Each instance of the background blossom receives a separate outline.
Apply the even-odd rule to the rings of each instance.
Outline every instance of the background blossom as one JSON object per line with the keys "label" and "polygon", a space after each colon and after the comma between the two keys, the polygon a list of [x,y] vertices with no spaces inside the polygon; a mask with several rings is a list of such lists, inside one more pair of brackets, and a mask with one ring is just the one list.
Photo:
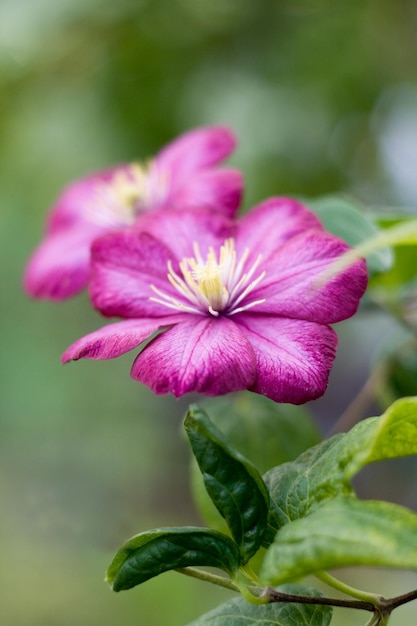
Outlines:
{"label": "background blossom", "polygon": [[93,241],[104,233],[131,227],[142,213],[153,210],[204,207],[233,215],[240,204],[242,188],[242,177],[238,171],[231,169],[221,169],[216,166],[234,150],[236,140],[229,129],[221,127],[207,127],[190,131],[168,145],[147,164],[126,164],[91,175],[68,186],[58,199],[49,216],[45,238],[33,255],[27,267],[24,280],[25,290],[34,297],[61,300],[73,296],[86,286],[90,272],[90,249]]}

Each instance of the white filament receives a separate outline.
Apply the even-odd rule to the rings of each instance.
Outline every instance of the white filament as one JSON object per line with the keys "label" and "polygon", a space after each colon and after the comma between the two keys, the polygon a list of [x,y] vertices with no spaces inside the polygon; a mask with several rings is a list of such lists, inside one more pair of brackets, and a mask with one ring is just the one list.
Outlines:
{"label": "white filament", "polygon": [[205,261],[202,257],[197,242],[193,244],[194,257],[183,259],[179,265],[182,276],[173,269],[171,261],[168,262],[168,280],[178,293],[180,298],[172,296],[151,285],[151,289],[159,298],[151,297],[150,299],[172,309],[200,314],[204,315],[208,313],[216,317],[223,313],[230,315],[247,310],[265,301],[265,299],[244,302],[257,285],[261,282],[265,275],[265,271],[252,280],[262,258],[260,253],[248,271],[244,272],[245,265],[249,255],[249,249],[246,249],[238,262],[233,238],[228,238],[221,247],[217,258],[214,248],[210,247]]}

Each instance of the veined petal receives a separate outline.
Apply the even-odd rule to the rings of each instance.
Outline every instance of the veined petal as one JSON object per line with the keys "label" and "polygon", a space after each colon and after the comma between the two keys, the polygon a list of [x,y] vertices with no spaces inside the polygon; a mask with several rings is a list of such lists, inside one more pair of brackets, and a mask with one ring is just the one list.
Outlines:
{"label": "veined petal", "polygon": [[220,395],[249,387],[255,382],[255,356],[250,344],[241,330],[234,322],[226,318],[216,318],[188,316],[188,320],[172,328],[166,333],[157,337],[145,347],[135,360],[131,372],[132,378],[147,385],[157,394],[171,393],[178,397],[190,392],[197,392],[209,395]]}
{"label": "veined petal", "polygon": [[60,230],[46,237],[33,254],[27,266],[24,277],[24,287],[28,294],[37,298],[46,298],[56,300],[63,300],[76,294],[86,286],[90,272],[90,249],[92,241],[103,233],[103,229],[95,225],[87,225],[82,229],[72,227],[66,230]]}
{"label": "veined petal", "polygon": [[240,254],[247,248],[251,250],[250,259],[256,258],[261,251],[264,261],[287,241],[298,234],[312,229],[323,230],[321,223],[315,215],[305,207],[294,199],[283,197],[273,197],[259,204],[239,220],[236,235],[236,247]]}
{"label": "veined petal", "polygon": [[163,170],[171,172],[171,176],[175,189],[179,188],[189,176],[197,171],[217,164],[224,160],[235,149],[236,141],[234,135],[230,130],[224,127],[211,126],[199,128],[185,133],[165,147],[157,156],[155,160],[157,167]]}
{"label": "veined petal", "polygon": [[167,208],[185,209],[206,208],[219,211],[228,216],[233,217],[240,204],[241,200],[243,185],[243,180],[242,175],[239,171],[231,169],[208,169],[196,172],[193,176],[187,179],[186,183],[175,192],[171,193]]}
{"label": "veined petal", "polygon": [[103,315],[128,318],[139,317],[156,317],[170,315],[169,309],[149,299],[155,295],[151,288],[151,284],[169,294],[177,295],[167,278],[167,264],[170,259],[176,269],[178,265],[175,256],[169,248],[146,232],[128,230],[110,234],[95,241],[92,247],[92,271],[90,285],[90,295],[94,305]]}
{"label": "veined petal", "polygon": [[219,248],[225,240],[234,235],[236,223],[223,214],[206,209],[185,209],[177,211],[164,210],[157,213],[148,212],[139,217],[134,226],[136,230],[147,233],[165,245],[171,252],[174,258],[180,261],[185,258],[194,256],[194,242],[197,242],[202,256],[206,257],[210,247]]}
{"label": "veined petal", "polygon": [[266,275],[259,287],[250,295],[256,300],[265,299],[257,308],[257,313],[263,313],[313,321],[323,324],[330,324],[346,319],[355,313],[367,285],[367,271],[365,261],[361,260],[329,280],[324,280],[325,272],[337,258],[350,249],[346,243],[334,236],[323,231],[309,231],[291,239],[272,255],[262,267],[266,270]]}
{"label": "veined petal", "polygon": [[337,342],[337,334],[328,326],[309,322],[251,314],[235,315],[235,320],[251,344],[256,356],[257,368],[257,378],[250,390],[264,395],[277,402],[286,402],[296,404],[301,404],[321,396],[327,387],[329,374],[335,357]]}
{"label": "veined petal", "polygon": [[178,323],[183,319],[183,315],[175,315],[160,319],[139,319],[123,321],[108,325],[83,337],[70,346],[64,353],[61,358],[62,362],[65,363],[71,360],[77,360],[83,358],[98,360],[115,358],[137,347],[154,333]]}

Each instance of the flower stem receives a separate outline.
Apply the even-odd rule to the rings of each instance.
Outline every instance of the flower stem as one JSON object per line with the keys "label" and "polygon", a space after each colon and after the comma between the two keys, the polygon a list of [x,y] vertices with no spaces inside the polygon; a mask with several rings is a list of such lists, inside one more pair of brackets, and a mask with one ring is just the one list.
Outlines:
{"label": "flower stem", "polygon": [[391,610],[397,607],[409,602],[417,599],[417,590],[413,590],[413,591],[407,593],[399,596],[397,596],[386,601],[386,603],[390,608]]}
{"label": "flower stem", "polygon": [[281,592],[272,588],[265,589],[264,596],[271,602],[283,602],[316,605],[322,605],[342,607],[368,611],[374,613],[379,610],[374,604],[366,601],[358,600],[353,600],[325,597],[327,596],[309,596],[294,594],[289,594]]}
{"label": "flower stem", "polygon": [[381,231],[374,236],[362,242],[352,249],[345,253],[330,265],[321,275],[319,285],[326,283],[335,276],[343,271],[362,257],[366,257],[376,251],[389,246],[397,245],[402,243],[415,244],[417,240],[417,219],[411,219],[400,223]]}
{"label": "flower stem", "polygon": [[363,601],[373,604],[374,606],[378,606],[381,600],[381,595],[366,592],[346,584],[325,571],[316,572],[315,576],[324,583],[340,591],[345,594]]}
{"label": "flower stem", "polygon": [[176,568],[175,571],[194,578],[217,585],[242,594],[249,601],[256,604],[261,603],[293,603],[334,606],[368,611],[373,614],[365,626],[386,626],[392,611],[399,606],[417,599],[417,589],[402,595],[387,599],[380,595],[362,591],[346,584],[324,571],[316,573],[316,577],[326,584],[357,599],[353,600],[327,597],[323,596],[310,596],[284,593],[271,587],[245,586],[239,587],[226,577],[217,575],[192,567]]}
{"label": "flower stem", "polygon": [[365,626],[380,626],[381,623],[380,620],[381,619],[379,615],[375,613],[374,613],[366,623]]}
{"label": "flower stem", "polygon": [[233,591],[240,592],[240,589],[233,582],[226,578],[222,576],[216,575],[197,568],[191,567],[185,567],[183,568],[176,568],[175,572],[176,571],[182,574],[207,582],[226,588]]}
{"label": "flower stem", "polygon": [[380,380],[382,372],[381,371],[382,368],[376,368],[369,376],[362,387],[349,405],[342,414],[336,423],[332,428],[328,436],[347,431],[364,417],[372,402],[374,395],[375,389]]}

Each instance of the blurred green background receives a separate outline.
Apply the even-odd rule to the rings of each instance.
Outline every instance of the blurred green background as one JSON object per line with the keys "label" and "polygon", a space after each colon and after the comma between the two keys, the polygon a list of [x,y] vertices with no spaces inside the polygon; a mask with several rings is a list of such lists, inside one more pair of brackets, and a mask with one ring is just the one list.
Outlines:
{"label": "blurred green background", "polygon": [[[0,0],[0,239],[2,254],[0,316],[0,483],[2,510],[0,521],[0,623],[6,626],[182,626],[227,597],[227,593],[169,573],[129,593],[112,594],[103,581],[105,568],[120,543],[134,533],[155,526],[198,523],[189,492],[188,453],[180,425],[189,399],[157,398],[128,377],[132,354],[114,361],[60,365],[60,354],[71,342],[102,323],[84,295],[61,305],[31,301],[22,293],[21,276],[28,257],[41,238],[45,213],[65,184],[92,171],[127,160],[147,158],[185,129],[208,124],[229,124],[239,137],[239,147],[230,162],[246,175],[245,208],[274,193],[313,196],[343,192],[371,206],[399,206],[413,212],[417,204],[417,5],[414,0],[349,0],[135,0]],[[325,430],[364,382],[370,358],[382,336],[391,333],[391,322],[381,315],[340,325],[341,341],[337,363],[326,396],[314,405],[319,427]],[[417,576],[361,573],[355,584],[392,595],[417,587]],[[415,603],[402,608],[392,619],[393,624],[410,623],[417,614]],[[366,617],[339,612],[337,624],[362,624]],[[408,484],[396,498],[415,503]],[[374,476],[377,487],[370,495],[381,496],[381,475]]]}

